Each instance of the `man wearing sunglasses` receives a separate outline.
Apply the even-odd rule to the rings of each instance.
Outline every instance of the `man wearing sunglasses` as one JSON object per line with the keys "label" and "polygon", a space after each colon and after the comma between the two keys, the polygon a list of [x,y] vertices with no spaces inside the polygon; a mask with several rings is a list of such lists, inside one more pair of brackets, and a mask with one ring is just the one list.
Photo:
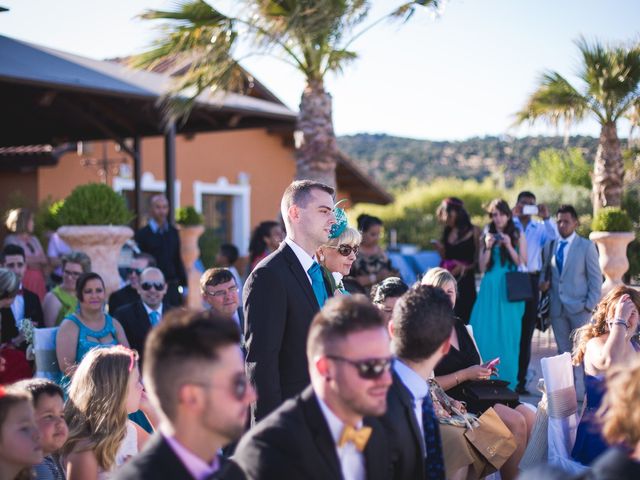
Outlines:
{"label": "man wearing sunglasses", "polygon": [[388,408],[382,422],[386,428],[390,444],[393,476],[394,480],[414,479],[445,480],[444,462],[437,418],[434,413],[427,382],[436,364],[449,350],[449,339],[454,323],[454,315],[449,298],[440,288],[421,285],[410,290],[400,298],[394,308],[389,328],[392,339],[392,348],[397,357],[393,371],[393,383],[388,394]]}
{"label": "man wearing sunglasses", "polygon": [[281,405],[283,401],[301,392],[310,383],[304,345],[312,319],[330,295],[330,288],[324,279],[321,268],[315,257],[317,248],[328,241],[331,226],[335,223],[333,189],[326,185],[308,180],[302,180],[291,183],[285,191],[281,203],[281,213],[285,223],[287,236],[277,249],[256,266],[245,283],[244,291],[245,337],[247,372],[258,393],[258,400],[252,407],[252,423],[256,422]]}
{"label": "man wearing sunglasses", "polygon": [[43,311],[39,298],[35,293],[23,288],[22,284],[22,280],[27,267],[25,256],[24,249],[18,245],[8,244],[3,248],[2,252],[0,265],[11,271],[17,276],[20,283],[18,293],[15,297],[10,307],[0,309],[1,324],[0,329],[2,342],[7,342],[11,341],[16,346],[20,346],[24,349],[26,345],[18,327],[24,318],[30,318],[36,327],[43,325]]}
{"label": "man wearing sunglasses", "polygon": [[115,474],[115,480],[151,479],[158,480],[189,480],[198,479],[239,480],[244,478],[236,464],[219,456],[219,451],[226,445],[238,439],[244,431],[250,403],[255,399],[255,393],[245,374],[242,354],[239,346],[240,334],[236,326],[225,318],[220,318],[210,311],[198,312],[175,309],[167,314],[161,325],[150,333],[145,349],[144,382],[151,401],[162,417],[159,431],[150,438],[144,449]]}
{"label": "man wearing sunglasses", "polygon": [[113,315],[121,324],[131,347],[139,352],[141,365],[143,360],[144,342],[151,329],[159,324],[168,306],[162,303],[168,290],[163,273],[157,267],[148,267],[141,272],[138,286],[139,300],[119,308]]}
{"label": "man wearing sunglasses", "polygon": [[139,253],[134,255],[129,265],[122,273],[125,278],[126,284],[121,288],[110,295],[108,303],[109,311],[112,315],[121,307],[139,300],[138,288],[140,281],[140,275],[145,268],[150,267],[156,267],[155,259],[151,255],[144,253]]}
{"label": "man wearing sunglasses", "polygon": [[383,318],[377,308],[364,296],[341,296],[330,299],[315,317],[310,328],[307,343],[311,384],[299,395],[289,400],[259,423],[241,439],[233,459],[242,469],[249,480],[268,479],[341,480],[388,479],[389,467],[388,449],[384,428],[375,418],[385,413],[387,392],[392,380],[390,371],[392,362],[388,335]]}

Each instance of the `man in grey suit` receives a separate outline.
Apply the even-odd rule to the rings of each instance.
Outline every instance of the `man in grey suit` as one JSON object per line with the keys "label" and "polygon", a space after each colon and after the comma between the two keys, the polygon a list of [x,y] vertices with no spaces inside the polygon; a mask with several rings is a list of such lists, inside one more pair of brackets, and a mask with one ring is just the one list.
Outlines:
{"label": "man in grey suit", "polygon": [[578,235],[575,231],[578,225],[578,216],[572,205],[561,205],[556,215],[559,237],[545,245],[543,255],[545,259],[550,259],[550,278],[545,278],[546,272],[541,273],[540,287],[544,291],[550,288],[550,317],[559,353],[572,352],[571,332],[587,323],[601,296],[602,275],[598,263],[598,254],[594,244],[589,240]]}

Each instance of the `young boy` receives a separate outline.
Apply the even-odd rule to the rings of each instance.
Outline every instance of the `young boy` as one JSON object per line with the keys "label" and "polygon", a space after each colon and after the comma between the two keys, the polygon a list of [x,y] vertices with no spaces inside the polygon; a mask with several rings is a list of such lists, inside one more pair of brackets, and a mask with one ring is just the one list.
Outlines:
{"label": "young boy", "polygon": [[33,467],[33,471],[37,480],[65,480],[64,472],[55,453],[63,446],[68,437],[68,428],[64,418],[64,408],[63,391],[58,385],[48,380],[39,378],[35,378],[17,382],[14,386],[25,390],[32,395],[36,421],[40,434],[40,440],[44,455],[43,462]]}

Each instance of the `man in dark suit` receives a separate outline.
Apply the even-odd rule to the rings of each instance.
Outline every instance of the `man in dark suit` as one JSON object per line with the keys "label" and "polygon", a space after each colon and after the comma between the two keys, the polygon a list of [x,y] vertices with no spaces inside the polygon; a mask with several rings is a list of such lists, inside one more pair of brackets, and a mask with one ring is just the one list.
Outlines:
{"label": "man in dark suit", "polygon": [[328,240],[331,227],[335,222],[333,210],[333,189],[321,183],[304,180],[292,182],[285,191],[281,203],[281,211],[285,224],[287,236],[278,249],[259,263],[251,273],[244,286],[245,344],[247,351],[247,372],[258,393],[258,401],[252,407],[252,422],[257,421],[275,409],[285,400],[301,392],[309,383],[307,360],[304,345],[310,323],[328,296],[321,269],[315,258],[316,249]]}
{"label": "man in dark suit", "polygon": [[121,324],[131,347],[139,352],[142,364],[144,343],[151,329],[159,324],[167,306],[162,304],[167,290],[167,286],[162,272],[157,267],[147,267],[140,275],[138,290],[140,299],[118,309],[113,315]]}
{"label": "man in dark suit", "polygon": [[434,414],[429,391],[428,380],[436,364],[448,352],[450,335],[454,322],[454,313],[448,296],[439,288],[422,285],[408,291],[396,304],[389,327],[392,339],[392,347],[397,357],[394,367],[393,382],[388,394],[388,409],[382,420],[388,434],[391,454],[392,476],[393,480],[414,479],[445,479],[445,471],[437,419]]}
{"label": "man in dark suit", "polygon": [[307,344],[311,385],[295,398],[290,399],[260,422],[242,438],[232,458],[250,480],[269,479],[339,480],[346,479],[371,480],[388,478],[389,471],[388,450],[384,428],[375,418],[385,413],[387,391],[391,383],[390,369],[392,360],[385,323],[378,309],[365,297],[340,296],[329,301],[315,317],[310,327]]}
{"label": "man in dark suit", "polygon": [[151,255],[144,253],[134,254],[129,266],[125,271],[125,278],[126,284],[120,289],[115,291],[109,296],[108,305],[109,312],[113,315],[120,307],[137,301],[140,297],[138,293],[138,289],[140,281],[140,275],[145,268],[150,267],[156,267],[155,259]]}
{"label": "man in dark suit", "polygon": [[167,293],[167,302],[172,305],[178,306],[182,304],[182,297],[178,289],[179,286],[187,287],[186,273],[180,255],[180,241],[177,229],[173,226],[168,218],[169,206],[167,198],[162,194],[151,196],[150,203],[149,220],[148,225],[137,231],[135,235],[135,239],[141,251],[152,255],[156,260],[158,268],[163,272],[168,286]]}
{"label": "man in dark suit", "polygon": [[203,301],[208,304],[211,310],[222,317],[226,317],[235,322],[238,326],[241,332],[244,332],[244,316],[242,310],[239,305],[239,286],[233,272],[226,268],[212,268],[207,270],[201,275],[200,282],[200,288]]}
{"label": "man in dark suit", "polygon": [[36,294],[22,287],[22,281],[26,268],[25,254],[23,248],[17,245],[5,245],[2,251],[2,266],[13,272],[18,278],[20,282],[20,290],[9,308],[4,308],[0,310],[0,315],[2,319],[2,323],[0,328],[1,336],[1,343],[12,341],[16,346],[23,344],[23,338],[19,331],[18,326],[24,318],[31,319],[35,327],[39,327],[43,325],[43,313],[40,301]]}
{"label": "man in dark suit", "polygon": [[146,344],[144,371],[145,384],[151,401],[162,416],[159,432],[155,433],[141,452],[115,473],[115,480],[153,479],[158,480],[186,480],[201,479],[240,480],[245,476],[232,461],[221,458],[218,453],[221,448],[235,440],[243,433],[250,403],[255,399],[255,393],[245,374],[242,355],[239,345],[240,337],[238,330],[228,319],[217,318],[211,311],[197,312],[176,309],[170,312],[158,327],[152,330]]}

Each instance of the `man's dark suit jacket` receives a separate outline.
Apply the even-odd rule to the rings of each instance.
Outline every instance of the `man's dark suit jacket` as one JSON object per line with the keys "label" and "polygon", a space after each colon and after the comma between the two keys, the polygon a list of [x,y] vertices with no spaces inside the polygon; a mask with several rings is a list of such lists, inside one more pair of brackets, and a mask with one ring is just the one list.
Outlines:
{"label": "man's dark suit jacket", "polygon": [[245,345],[247,353],[246,362],[247,373],[258,394],[258,400],[252,407],[253,424],[281,405],[283,401],[301,392],[310,382],[308,371],[306,352],[306,338],[312,319],[319,310],[319,305],[307,276],[293,250],[283,241],[279,248],[259,263],[251,273],[245,284],[244,291]]}
{"label": "man's dark suit jacket", "polygon": [[[114,480],[193,480],[192,476],[161,434],[156,433],[149,440],[143,450],[114,474]],[[246,478],[237,466],[229,460],[225,460],[218,472],[208,480],[242,480]]]}
{"label": "man's dark suit jacket", "polygon": [[[121,307],[111,315],[120,322],[125,332],[128,341],[131,348],[137,350],[140,356],[141,364],[143,359],[144,345],[146,338],[152,327],[150,321],[142,300],[138,300],[122,307]],[[170,307],[163,303],[163,315],[165,315]]]}
{"label": "man's dark suit jacket", "polygon": [[[177,288],[178,285],[187,286],[186,272],[180,256],[180,241],[177,229],[169,223],[167,232],[161,233],[154,233],[149,225],[142,228],[136,232],[135,239],[141,251],[152,255],[155,259],[158,267],[163,273],[167,282],[170,287],[167,293],[167,299],[170,304],[175,305],[181,304]],[[177,294],[179,298],[174,298]]]}
{"label": "man's dark suit jacket", "polygon": [[119,308],[139,300],[140,296],[135,288],[128,284],[114,292],[110,295],[108,303],[109,312],[112,316]]}
{"label": "man's dark suit jacket", "polygon": [[387,413],[379,419],[385,428],[388,438],[393,480],[414,479],[425,479],[424,439],[414,412],[414,401],[411,393],[394,371],[393,373],[393,383],[388,392],[387,399]]}
{"label": "man's dark suit jacket", "polygon": [[[37,295],[29,290],[23,289],[24,307],[24,318],[29,318],[34,324],[34,326],[39,327],[43,326],[43,312],[40,301]],[[10,307],[0,309],[1,322],[0,333],[0,343],[8,342],[19,334],[13,313]]]}
{"label": "man's dark suit jacket", "polygon": [[591,465],[587,471],[575,477],[574,480],[636,480],[640,478],[640,463],[629,458],[629,455],[619,448],[612,447],[599,456]]}
{"label": "man's dark suit jacket", "polygon": [[[241,440],[232,458],[243,471],[249,480],[275,479],[298,480],[339,480],[343,478],[337,451],[327,423],[312,388],[308,387],[301,395],[287,401],[248,432]],[[384,428],[375,418],[365,418],[364,423],[372,427],[373,431],[364,451],[367,480],[380,480],[389,478],[388,448]]]}

